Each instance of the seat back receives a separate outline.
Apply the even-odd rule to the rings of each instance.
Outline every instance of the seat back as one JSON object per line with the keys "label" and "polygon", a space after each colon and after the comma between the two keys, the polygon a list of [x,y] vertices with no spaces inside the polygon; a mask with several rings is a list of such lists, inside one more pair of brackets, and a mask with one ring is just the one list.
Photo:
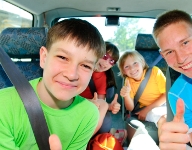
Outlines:
{"label": "seat back", "polygon": [[[17,66],[29,81],[30,80],[42,76],[42,69],[40,68],[39,61],[39,51],[41,46],[45,46],[46,40],[46,29],[43,27],[38,28],[34,27],[30,28],[7,28],[1,32],[0,37],[0,45],[5,52],[11,57]],[[1,65],[0,67],[0,89],[3,88],[12,86],[12,84],[5,73]],[[14,69],[13,72],[14,74]]]}
{"label": "seat back", "polygon": [[[138,34],[136,41],[135,49],[144,57],[148,65],[151,66],[156,59],[157,58],[158,58],[160,54],[159,52],[159,48],[156,43],[152,35],[150,34]],[[164,74],[166,74],[167,64],[165,60],[163,59],[162,59],[155,65],[157,66],[161,69]]]}

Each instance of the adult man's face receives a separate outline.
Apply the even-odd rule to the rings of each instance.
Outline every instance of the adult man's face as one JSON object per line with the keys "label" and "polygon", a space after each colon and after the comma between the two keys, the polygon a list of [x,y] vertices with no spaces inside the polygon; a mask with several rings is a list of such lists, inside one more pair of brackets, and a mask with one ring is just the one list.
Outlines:
{"label": "adult man's face", "polygon": [[170,67],[179,72],[191,78],[192,78],[192,26],[183,21],[181,22],[180,22],[169,25],[162,30],[158,35],[156,41],[157,39],[157,43],[161,49],[161,54],[166,61]]}

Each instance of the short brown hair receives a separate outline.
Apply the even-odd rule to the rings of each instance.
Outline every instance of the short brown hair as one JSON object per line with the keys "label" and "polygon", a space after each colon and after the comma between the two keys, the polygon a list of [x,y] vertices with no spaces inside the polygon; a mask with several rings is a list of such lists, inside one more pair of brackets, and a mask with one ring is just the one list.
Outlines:
{"label": "short brown hair", "polygon": [[190,25],[192,25],[192,20],[190,15],[184,11],[178,10],[173,10],[165,12],[158,17],[155,24],[154,23],[153,32],[153,37],[156,39],[159,33],[166,27],[171,24],[177,23],[183,21],[189,24]]}
{"label": "short brown hair", "polygon": [[49,50],[54,42],[58,41],[59,40],[69,39],[70,40],[75,40],[77,46],[81,46],[88,47],[88,49],[93,50],[98,59],[102,57],[106,52],[105,44],[103,39],[100,33],[97,28],[90,23],[84,20],[72,18],[70,19],[66,19],[62,21],[57,23],[52,27],[50,28],[48,32],[46,44],[46,48]]}

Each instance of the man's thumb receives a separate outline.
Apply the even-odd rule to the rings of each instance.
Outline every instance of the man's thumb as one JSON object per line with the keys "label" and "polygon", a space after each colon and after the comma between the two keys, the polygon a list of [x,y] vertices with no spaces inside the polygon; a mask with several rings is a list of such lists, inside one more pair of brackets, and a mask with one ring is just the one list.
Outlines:
{"label": "man's thumb", "polygon": [[183,100],[179,98],[177,101],[176,106],[176,114],[173,120],[173,121],[178,122],[184,122],[183,115],[184,117],[185,107]]}

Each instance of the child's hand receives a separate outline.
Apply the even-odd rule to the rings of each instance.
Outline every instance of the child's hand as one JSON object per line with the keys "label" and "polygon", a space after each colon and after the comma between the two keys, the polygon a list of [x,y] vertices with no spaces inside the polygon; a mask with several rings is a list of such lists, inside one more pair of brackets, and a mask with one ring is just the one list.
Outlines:
{"label": "child's hand", "polygon": [[130,84],[128,79],[126,80],[125,81],[125,85],[121,88],[120,95],[123,97],[125,97],[130,94],[131,88]]}
{"label": "child's hand", "polygon": [[178,99],[176,107],[176,114],[174,117],[173,121],[169,122],[166,122],[165,118],[161,118],[158,123],[158,127],[159,139],[160,143],[159,145],[161,150],[182,150],[186,149],[186,143],[190,142],[189,141],[189,135],[187,134],[188,128],[188,127],[184,122],[183,116],[184,114],[184,102],[180,99]]}
{"label": "child's hand", "polygon": [[95,91],[93,99],[91,100],[90,101],[95,104],[98,108],[99,110],[100,104],[98,101],[98,97],[96,92]]}
{"label": "child's hand", "polygon": [[109,110],[111,110],[113,114],[115,114],[119,112],[120,108],[121,105],[117,102],[118,96],[118,94],[115,94],[115,96],[112,102],[111,103],[110,105],[109,103]]}
{"label": "child's hand", "polygon": [[144,108],[138,112],[134,114],[138,115],[138,119],[144,121],[145,121],[147,114],[149,111],[146,106],[145,108]]}
{"label": "child's hand", "polygon": [[52,135],[51,134],[49,138],[50,150],[62,150],[62,146],[60,140],[57,135],[53,134]]}

